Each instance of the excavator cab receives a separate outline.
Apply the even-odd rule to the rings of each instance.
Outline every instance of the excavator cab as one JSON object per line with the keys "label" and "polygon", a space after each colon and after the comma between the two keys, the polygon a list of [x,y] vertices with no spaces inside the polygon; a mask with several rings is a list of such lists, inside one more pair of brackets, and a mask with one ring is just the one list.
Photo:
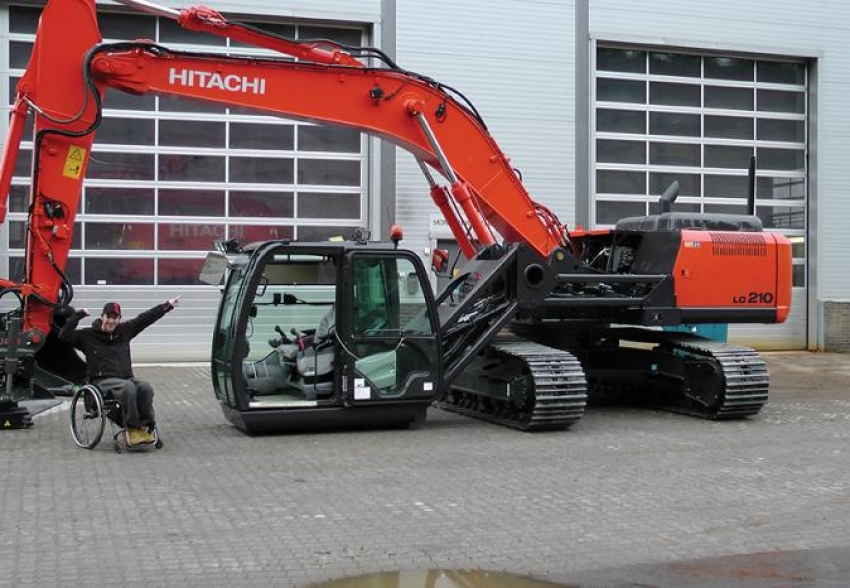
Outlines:
{"label": "excavator cab", "polygon": [[275,432],[333,426],[370,425],[408,425],[423,422],[427,407],[440,389],[442,368],[441,342],[435,303],[422,261],[413,253],[379,244],[356,242],[292,243],[280,241],[260,244],[257,249],[228,255],[222,264],[222,254],[213,254],[207,265],[227,265],[227,275],[213,339],[212,368],[215,391],[227,419],[246,432]]}

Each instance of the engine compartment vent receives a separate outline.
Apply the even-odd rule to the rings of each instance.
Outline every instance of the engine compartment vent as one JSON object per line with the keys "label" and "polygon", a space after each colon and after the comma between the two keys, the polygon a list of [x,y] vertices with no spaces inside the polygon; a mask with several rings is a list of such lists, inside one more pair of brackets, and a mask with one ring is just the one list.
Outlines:
{"label": "engine compartment vent", "polygon": [[768,250],[766,241],[763,234],[746,233],[720,233],[710,232],[710,236],[712,243],[712,255],[732,256],[763,257],[767,255]]}

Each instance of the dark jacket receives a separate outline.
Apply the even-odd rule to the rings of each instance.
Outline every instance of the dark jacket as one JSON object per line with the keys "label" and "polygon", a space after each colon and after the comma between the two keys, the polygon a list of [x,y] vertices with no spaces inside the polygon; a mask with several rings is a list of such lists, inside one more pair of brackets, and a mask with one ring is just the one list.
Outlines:
{"label": "dark jacket", "polygon": [[105,378],[133,378],[130,341],[146,328],[161,318],[174,307],[170,303],[164,302],[140,314],[134,318],[120,323],[111,334],[101,330],[102,321],[98,317],[90,328],[77,329],[79,321],[86,313],[80,309],[67,319],[59,334],[60,340],[82,351],[86,356],[87,376],[92,382]]}

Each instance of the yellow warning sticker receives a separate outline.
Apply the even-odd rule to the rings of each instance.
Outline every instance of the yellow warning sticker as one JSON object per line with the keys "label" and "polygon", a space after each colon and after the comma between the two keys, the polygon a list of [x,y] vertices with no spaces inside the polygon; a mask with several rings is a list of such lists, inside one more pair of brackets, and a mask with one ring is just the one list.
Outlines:
{"label": "yellow warning sticker", "polygon": [[63,176],[73,179],[79,179],[81,175],[83,163],[86,154],[86,150],[78,146],[71,145],[69,146],[63,170]]}

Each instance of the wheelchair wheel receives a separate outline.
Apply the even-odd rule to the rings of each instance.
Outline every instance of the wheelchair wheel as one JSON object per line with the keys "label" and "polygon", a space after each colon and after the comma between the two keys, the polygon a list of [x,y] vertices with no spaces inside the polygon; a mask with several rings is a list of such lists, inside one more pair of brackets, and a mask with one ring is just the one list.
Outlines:
{"label": "wheelchair wheel", "polygon": [[86,385],[77,389],[71,401],[70,412],[70,425],[72,437],[78,446],[89,449],[93,448],[100,442],[105,428],[107,416],[104,410],[103,401],[100,391],[94,386]]}

